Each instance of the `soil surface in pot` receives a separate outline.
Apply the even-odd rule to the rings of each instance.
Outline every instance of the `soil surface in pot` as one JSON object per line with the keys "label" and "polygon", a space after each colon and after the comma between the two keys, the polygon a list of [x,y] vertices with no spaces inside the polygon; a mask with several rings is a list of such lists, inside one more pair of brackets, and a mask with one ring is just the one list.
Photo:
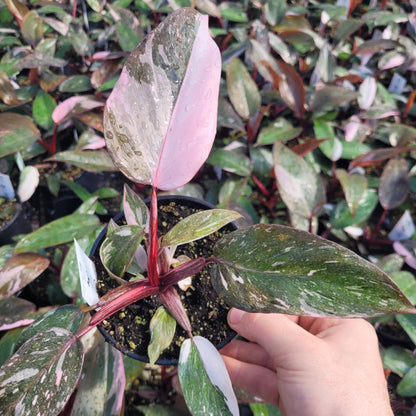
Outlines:
{"label": "soil surface in pot", "polygon": [[[227,315],[229,308],[217,295],[211,286],[209,270],[211,266],[207,266],[204,270],[193,277],[191,287],[184,291],[176,287],[189,317],[193,330],[193,334],[204,336],[217,346],[234,336],[234,332],[227,326]],[[147,347],[150,341],[149,321],[161,303],[158,296],[152,296],[139,301],[120,311],[103,322],[102,326],[118,343],[118,348],[124,352],[130,351],[142,356],[147,356]],[[161,236],[180,220],[200,210],[192,207],[187,207],[181,203],[165,201],[159,201],[159,208],[158,229]],[[212,253],[213,246],[222,235],[233,230],[232,226],[228,225],[217,232],[197,241],[177,247],[175,257],[184,254],[191,258],[202,257],[209,257]],[[174,360],[179,358],[180,347],[187,335],[181,327],[177,324],[175,337],[170,347],[162,353],[160,360]],[[96,257],[93,258],[97,268],[97,290],[101,296],[118,285],[115,281],[109,277]],[[99,255],[97,250],[95,256]]]}
{"label": "soil surface in pot", "polygon": [[13,218],[17,211],[19,206],[17,200],[13,198],[11,199],[0,197],[0,230],[8,224]]}

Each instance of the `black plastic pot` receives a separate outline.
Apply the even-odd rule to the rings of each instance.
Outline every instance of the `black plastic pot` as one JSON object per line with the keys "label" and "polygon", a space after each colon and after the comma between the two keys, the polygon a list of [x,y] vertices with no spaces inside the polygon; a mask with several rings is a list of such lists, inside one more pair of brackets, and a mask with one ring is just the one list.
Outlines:
{"label": "black plastic pot", "polygon": [[[205,201],[190,197],[184,196],[178,196],[164,195],[158,197],[158,202],[163,201],[175,201],[187,206],[199,209],[213,209],[217,207]],[[119,343],[108,333],[106,329],[99,325],[97,328],[104,337],[106,341],[126,355],[134,359],[144,362],[149,362],[148,356],[141,355],[121,347]],[[106,235],[107,227],[105,227],[99,235],[92,248],[90,253],[90,257],[96,257],[96,253],[98,252],[100,246]],[[178,359],[159,359],[155,364],[164,365],[178,365]],[[220,343],[216,345],[217,349],[221,349],[235,337],[236,333],[230,330],[230,336]],[[121,212],[112,219],[116,222],[122,220],[124,217],[124,212]],[[228,225],[233,229],[237,229],[237,226],[234,222]],[[150,199],[145,200],[146,204],[150,204]]]}
{"label": "black plastic pot", "polygon": [[[408,336],[404,330],[397,324],[394,330],[389,330],[389,324],[381,327],[376,327],[376,332],[380,343],[385,347],[393,346],[396,345],[413,351],[416,347],[412,340]],[[400,331],[400,337],[398,334]]]}
{"label": "black plastic pot", "polygon": [[18,199],[18,208],[14,215],[10,220],[0,231],[0,245],[9,244],[14,243],[13,236],[20,234],[26,234],[31,232],[32,228],[31,224],[25,215],[22,205]]}

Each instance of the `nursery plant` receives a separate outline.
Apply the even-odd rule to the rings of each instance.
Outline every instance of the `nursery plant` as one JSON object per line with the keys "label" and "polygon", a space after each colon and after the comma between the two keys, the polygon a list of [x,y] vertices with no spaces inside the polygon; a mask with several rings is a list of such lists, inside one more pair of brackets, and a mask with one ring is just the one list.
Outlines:
{"label": "nursery plant", "polygon": [[[50,312],[19,335],[19,349],[0,367],[0,407],[8,414],[59,414],[78,386],[77,395],[82,395],[82,382],[78,385],[83,363],[85,340],[96,326],[129,305],[150,296],[158,296],[163,307],[152,318],[152,342],[147,353],[153,363],[171,339],[176,320],[189,336],[181,345],[178,372],[184,398],[192,415],[238,415],[238,404],[220,354],[207,339],[195,335],[176,287],[209,265],[211,270],[211,283],[218,295],[229,305],[253,312],[278,312],[312,316],[369,317],[393,313],[414,313],[413,306],[388,275],[379,268],[346,248],[309,232],[277,224],[257,224],[226,233],[217,241],[211,256],[188,259],[174,258],[177,247],[207,237],[241,215],[231,210],[215,209],[198,212],[180,221],[163,235],[158,234],[158,191],[173,191],[189,183],[209,156],[216,132],[218,100],[222,65],[221,56],[208,28],[208,18],[187,7],[172,13],[132,51],[105,106],[104,115],[104,133],[108,150],[114,163],[129,180],[136,184],[151,186],[150,208],[126,186],[124,197],[124,213],[126,224],[109,223],[107,236],[100,249],[101,260],[106,271],[118,283],[117,287],[101,297],[97,295],[95,270],[87,255],[76,245],[83,297],[87,305],[81,311],[73,306]],[[299,192],[295,179],[299,171],[304,175],[305,165],[294,156],[282,157],[290,150],[278,143],[274,149],[274,158],[281,161],[276,173],[282,198],[289,192],[288,183],[293,184],[292,191],[299,197],[290,207],[292,217],[314,231],[316,215],[326,202],[321,186],[312,170],[310,176],[313,191],[308,197]],[[271,78],[279,76],[279,69],[257,56],[258,67]],[[24,251],[34,237],[30,235],[18,243],[14,252]],[[239,71],[246,74],[238,61],[234,61],[229,77]],[[120,409],[117,393],[111,390],[111,404]],[[350,179],[342,172],[337,172],[341,181]],[[219,152],[210,156],[212,164],[218,159]],[[102,347],[105,356],[113,357],[106,347]],[[292,161],[291,166],[282,167],[287,160]],[[252,112],[249,108],[244,117],[249,118]],[[112,357],[107,364],[113,366],[115,361]]]}

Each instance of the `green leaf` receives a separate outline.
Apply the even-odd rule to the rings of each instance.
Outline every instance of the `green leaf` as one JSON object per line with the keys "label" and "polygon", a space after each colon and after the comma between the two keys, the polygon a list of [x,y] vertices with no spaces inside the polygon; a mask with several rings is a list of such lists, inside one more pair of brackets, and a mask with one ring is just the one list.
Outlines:
{"label": "green leaf", "polygon": [[179,411],[179,412],[171,406],[159,405],[155,404],[157,405],[147,406],[136,406],[136,409],[143,413],[144,415],[145,416],[181,416],[183,413]]}
{"label": "green leaf", "polygon": [[342,144],[342,153],[341,158],[351,160],[362,154],[369,152],[371,149],[369,146],[363,143],[352,141],[351,142],[343,141]]}
{"label": "green leaf", "polygon": [[4,412],[4,416],[18,415],[33,416],[41,414],[43,416],[55,416],[61,412],[76,386],[80,375],[83,361],[82,345],[79,340],[74,339],[74,335],[65,329],[57,328],[53,328],[39,333],[24,344],[0,369],[0,407]]}
{"label": "green leaf", "polygon": [[327,105],[334,107],[340,107],[338,106],[346,105],[351,101],[358,98],[358,93],[346,88],[339,86],[333,86],[329,85],[317,90],[310,95],[309,100],[309,104],[310,110],[314,112],[318,110]]}
{"label": "green leaf", "polygon": [[32,106],[32,111],[34,119],[38,125],[46,130],[53,128],[54,122],[52,118],[52,114],[57,105],[53,97],[42,90],[39,90],[38,94],[37,94]]}
{"label": "green leaf", "polygon": [[280,410],[276,407],[269,404],[259,403],[250,403],[250,409],[253,413],[253,416],[282,416]]}
{"label": "green leaf", "polygon": [[350,209],[345,201],[339,202],[331,214],[330,221],[331,225],[336,229],[342,229],[349,226],[359,224],[363,222],[368,218],[374,210],[377,205],[378,201],[378,197],[376,191],[373,189],[366,189],[364,192],[354,213],[354,216],[352,216]]}
{"label": "green leaf", "polygon": [[24,327],[19,327],[21,328],[16,328],[8,331],[1,337],[0,342],[0,367],[6,361],[10,358],[16,349],[16,343],[21,333],[24,329]]}
{"label": "green leaf", "polygon": [[113,275],[121,278],[128,269],[134,258],[134,255],[142,240],[144,235],[143,227],[135,225],[125,225],[127,226],[122,226],[108,233],[106,238],[100,248],[100,258],[107,271]]}
{"label": "green leaf", "polygon": [[206,162],[221,168],[229,172],[245,177],[251,174],[252,169],[252,165],[250,159],[239,151],[234,150],[218,149],[214,149],[211,153]]}
{"label": "green leaf", "polygon": [[404,397],[408,397],[415,396],[416,394],[416,366],[407,372],[407,373],[399,383],[397,386],[396,390],[398,394]]}
{"label": "green leaf", "polygon": [[30,326],[25,329],[17,341],[17,347],[19,347],[38,333],[55,327],[66,329],[75,335],[80,328],[85,314],[77,307],[73,305],[66,305],[52,309],[47,312],[42,316],[34,321]]}
{"label": "green leaf", "polygon": [[116,29],[119,43],[123,51],[127,51],[130,52],[138,45],[142,38],[136,30],[132,28],[126,23],[120,20],[116,22]]}
{"label": "green leaf", "polygon": [[59,92],[68,92],[73,93],[91,91],[91,86],[90,77],[86,75],[76,75],[69,77],[62,82],[59,86]]}
{"label": "green leaf", "polygon": [[402,146],[408,144],[406,143],[411,143],[416,136],[416,128],[407,125],[399,124],[391,124],[390,129],[389,140],[392,146]]}
{"label": "green leaf", "polygon": [[[72,181],[62,180],[63,185],[64,184],[70,189],[84,202],[88,201],[89,199],[94,197],[94,195],[77,183]],[[107,214],[107,210],[106,209],[101,203],[97,201],[97,205],[96,212],[98,214]]]}
{"label": "green leaf", "polygon": [[272,144],[278,140],[284,142],[291,140],[299,136],[303,129],[300,127],[295,127],[288,121],[284,118],[279,118],[270,125],[261,129],[257,140],[256,145],[263,145]]}
{"label": "green leaf", "polygon": [[150,363],[152,366],[156,362],[163,351],[170,346],[176,331],[176,321],[162,305],[156,311],[151,320],[149,327],[151,335],[151,340],[148,346],[148,354]]}
{"label": "green leaf", "polygon": [[25,14],[21,23],[21,29],[22,35],[28,44],[33,45],[37,45],[42,38],[43,34],[43,28],[41,19],[35,10],[32,10]]}
{"label": "green leaf", "polygon": [[8,298],[0,299],[0,331],[7,330],[31,324],[37,317],[44,313],[36,313],[36,306],[32,303],[26,300],[12,296]]}
{"label": "green leaf", "polygon": [[68,41],[71,42],[74,49],[77,54],[83,57],[91,55],[94,49],[94,47],[91,39],[82,28],[79,24],[75,24],[70,26],[67,36]]}
{"label": "green leaf", "polygon": [[416,344],[416,316],[411,314],[402,314],[395,317],[412,341]]}
{"label": "green leaf", "polygon": [[367,188],[367,180],[364,175],[356,174],[348,174],[346,170],[341,169],[337,169],[335,173],[337,178],[340,182],[344,192],[348,206],[350,210],[351,216],[354,217],[355,213],[364,194]]}
{"label": "green leaf", "polygon": [[268,0],[264,7],[265,16],[268,23],[273,26],[278,25],[285,15],[286,11],[286,1],[282,0]]}
{"label": "green leaf", "polygon": [[139,225],[146,229],[149,219],[150,215],[149,210],[147,206],[141,198],[126,184],[124,186],[124,193],[123,206],[125,218],[128,225]]}
{"label": "green leaf", "polygon": [[48,159],[54,161],[59,161],[75,165],[76,166],[87,171],[93,172],[110,171],[116,171],[117,169],[114,165],[109,155],[106,151],[100,150],[87,150],[85,151],[66,151],[57,153]]}
{"label": "green leaf", "polygon": [[211,209],[198,212],[187,217],[178,223],[163,237],[162,246],[175,246],[197,240],[207,236],[213,233],[229,223],[241,217],[239,213],[233,211],[218,209]]}
{"label": "green leaf", "polygon": [[213,345],[207,340],[199,336],[197,336],[192,339],[188,339],[183,342],[180,353],[178,372],[180,382],[186,403],[193,416],[238,416],[238,406],[225,365],[220,355]]}
{"label": "green leaf", "polygon": [[413,310],[412,305],[383,271],[354,253],[339,245],[309,233],[283,226],[258,224],[249,228],[237,230],[224,236],[216,245],[213,251],[216,263],[212,276],[213,286],[226,303],[238,308],[252,312],[280,312],[300,315],[323,316],[370,316],[390,313],[394,311],[409,312]]}
{"label": "green leaf", "polygon": [[98,347],[93,349],[87,354],[82,372],[82,376],[72,410],[71,415],[93,415],[120,416],[122,413],[124,394],[125,378],[122,354],[101,338]]}
{"label": "green leaf", "polygon": [[222,18],[227,19],[233,22],[237,22],[241,23],[248,22],[248,18],[241,4],[233,2],[222,2],[219,7],[221,14]]}
{"label": "green leaf", "polygon": [[380,203],[384,209],[389,210],[399,207],[406,199],[409,190],[408,167],[407,161],[403,158],[391,159],[387,164],[384,169],[380,179],[380,183],[378,192]]}
{"label": "green leaf", "polygon": [[279,191],[282,198],[289,210],[298,215],[309,218],[317,213],[326,200],[324,188],[320,177],[306,161],[281,143],[276,141],[273,148],[274,167]]}
{"label": "green leaf", "polygon": [[259,110],[261,102],[261,97],[256,84],[243,63],[237,58],[233,58],[228,64],[226,72],[226,79],[229,98],[238,114],[244,119],[248,119],[254,115]]}
{"label": "green leaf", "polygon": [[362,20],[347,19],[346,20],[342,20],[340,21],[335,34],[335,38],[336,42],[338,42],[346,38],[358,30],[363,24]]}
{"label": "green leaf", "polygon": [[382,355],[383,363],[384,367],[389,369],[393,372],[401,377],[403,377],[412,367],[416,366],[416,358],[411,351],[404,349],[395,345],[388,348],[384,351]]}
{"label": "green leaf", "polygon": [[49,265],[49,259],[35,253],[21,253],[11,257],[0,271],[0,297],[2,296],[7,297],[15,293],[37,278]]}
{"label": "green leaf", "polygon": [[0,114],[0,124],[2,127],[0,133],[0,157],[1,157],[21,151],[29,147],[39,139],[40,133],[30,118],[17,113],[5,112]]}
{"label": "green leaf", "polygon": [[[399,287],[408,298],[412,304],[416,304],[416,282],[415,278],[411,272],[405,271],[393,271],[390,275],[393,280]],[[400,255],[399,257],[403,264],[403,259]],[[376,264],[379,265],[379,262]]]}
{"label": "green leaf", "polygon": [[76,213],[63,217],[46,224],[37,230],[23,237],[18,243],[15,248],[15,253],[18,253],[26,251],[35,251],[44,248],[66,243],[71,241],[75,238],[79,238],[89,233],[95,229],[100,225],[99,220],[95,215],[81,214]]}

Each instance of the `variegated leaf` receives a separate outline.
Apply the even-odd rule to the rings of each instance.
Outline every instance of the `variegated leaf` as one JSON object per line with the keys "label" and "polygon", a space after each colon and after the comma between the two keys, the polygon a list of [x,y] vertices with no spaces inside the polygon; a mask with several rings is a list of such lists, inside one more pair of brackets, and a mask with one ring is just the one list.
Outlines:
{"label": "variegated leaf", "polygon": [[215,209],[198,212],[187,217],[178,223],[163,237],[162,246],[175,246],[197,240],[209,235],[218,230],[227,224],[241,217],[241,215],[235,211]]}
{"label": "variegated leaf", "polygon": [[125,175],[135,182],[150,184],[157,188],[165,190],[178,188],[188,182],[194,175],[208,156],[216,132],[218,95],[221,67],[221,60],[218,48],[211,38],[208,26],[208,17],[201,15],[191,8],[181,8],[171,14],[132,52],[112,93],[107,101],[104,116],[104,130],[108,149],[115,163]]}
{"label": "variegated leaf", "polygon": [[83,355],[82,346],[79,340],[74,340],[74,335],[67,330],[60,328],[51,328],[38,334],[29,340],[7,361],[0,368],[0,407],[3,411],[3,416],[36,416],[40,414],[44,416],[56,416],[62,410],[76,386],[80,375],[83,361]]}
{"label": "variegated leaf", "polygon": [[215,290],[230,305],[251,312],[279,312],[299,315],[320,316],[371,316],[396,312],[414,312],[412,305],[388,275],[378,268],[351,251],[337,244],[306,232],[283,226],[259,224],[248,228],[237,230],[224,236],[213,249],[216,263],[212,277]]}
{"label": "variegated leaf", "polygon": [[224,363],[221,356],[214,346],[207,339],[197,336],[192,339],[188,339],[183,342],[180,354],[178,372],[179,377],[186,403],[193,416],[235,416],[239,415],[238,404],[232,388],[231,382]]}

